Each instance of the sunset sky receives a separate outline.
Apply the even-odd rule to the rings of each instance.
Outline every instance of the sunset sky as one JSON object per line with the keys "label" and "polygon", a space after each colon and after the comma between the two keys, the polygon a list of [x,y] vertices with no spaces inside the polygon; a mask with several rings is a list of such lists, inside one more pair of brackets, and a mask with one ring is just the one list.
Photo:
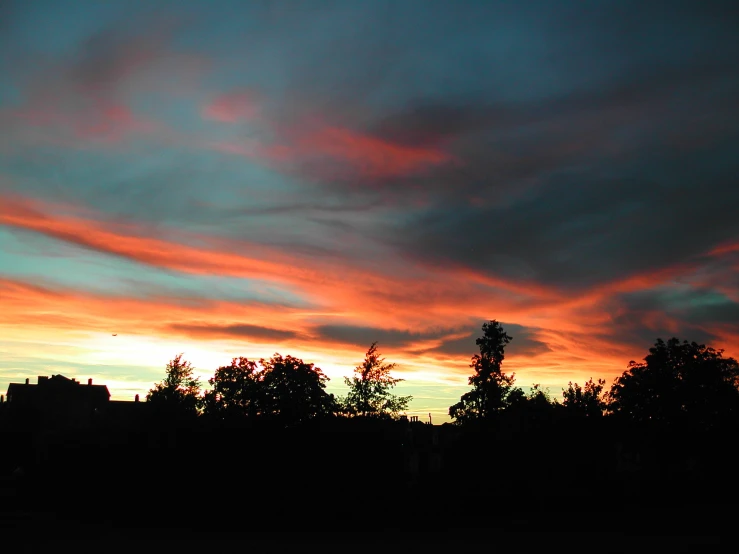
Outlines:
{"label": "sunset sky", "polygon": [[107,384],[115,399],[131,399],[162,378],[167,361],[181,351],[205,379],[234,356],[267,357],[278,351],[314,362],[331,378],[330,392],[343,393],[343,381],[374,340],[405,381],[398,391],[415,396],[410,412],[447,422],[447,410],[468,388],[469,363],[483,321],[497,318],[513,338],[503,367],[524,387],[539,382],[558,398],[567,382],[602,377],[610,383],[632,359],[642,359],[657,337],[679,336],[739,354],[739,25],[730,2],[604,1],[245,1],[97,2],[0,0],[0,393],[11,383],[57,373]]}

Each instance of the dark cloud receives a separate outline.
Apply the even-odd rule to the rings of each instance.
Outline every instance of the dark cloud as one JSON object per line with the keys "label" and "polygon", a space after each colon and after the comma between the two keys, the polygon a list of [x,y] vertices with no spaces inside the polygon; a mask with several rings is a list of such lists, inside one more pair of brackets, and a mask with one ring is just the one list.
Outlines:
{"label": "dark cloud", "polygon": [[[141,71],[152,69],[156,63],[164,61],[172,62],[170,47],[176,30],[183,26],[175,12],[141,9],[127,10],[121,5],[111,5],[106,18],[100,10],[96,15],[104,17],[93,31],[80,36],[75,44],[69,45],[62,41],[63,47],[42,51],[48,39],[58,39],[54,25],[64,25],[64,21],[53,21],[60,13],[71,21],[85,21],[87,16],[95,18],[93,11],[81,6],[70,7],[67,11],[56,12],[58,7],[52,3],[44,9],[37,4],[35,10],[19,10],[19,40],[13,53],[12,74],[23,86],[23,97],[36,97],[41,101],[59,103],[62,95],[65,103],[78,107],[92,100],[98,102],[120,97],[130,90],[133,77],[142,77]],[[38,26],[50,28],[50,37],[35,37],[31,41],[28,36],[38,32]],[[167,70],[169,79],[176,79],[182,67],[169,63]],[[53,90],[49,89],[53,79]]]}
{"label": "dark cloud", "polygon": [[[510,201],[548,184],[553,175],[581,176],[571,186],[601,188],[604,181],[623,180],[621,165],[640,166],[662,156],[661,165],[673,163],[663,155],[681,141],[707,140],[726,145],[727,137],[736,139],[737,112],[732,103],[739,90],[737,79],[737,46],[733,36],[735,16],[726,2],[710,2],[707,6],[628,2],[598,5],[597,9],[572,3],[554,7],[544,1],[527,10],[517,10],[500,2],[457,10],[436,5],[425,10],[422,22],[413,7],[384,4],[356,10],[333,7],[308,14],[322,25],[342,21],[347,32],[332,33],[323,41],[306,43],[290,62],[290,109],[275,108],[290,125],[315,112],[332,122],[389,142],[418,147],[440,147],[453,154],[457,162],[435,165],[407,175],[373,177],[352,170],[330,171],[324,159],[289,167],[312,185],[350,202],[355,195],[381,200],[387,207],[429,205],[443,209],[453,200],[511,206]],[[634,167],[640,187],[651,185]],[[651,163],[648,173],[661,173],[660,163]],[[605,203],[619,190],[602,195]],[[517,208],[523,219],[526,205]],[[403,93],[395,90],[402,81]]]}
{"label": "dark cloud", "polygon": [[670,286],[657,289],[643,290],[614,296],[604,303],[603,309],[611,314],[609,321],[592,329],[590,337],[584,334],[576,339],[585,344],[593,338],[602,344],[634,346],[633,358],[642,359],[658,339],[668,340],[673,337],[683,340],[693,341],[711,346],[719,343],[722,339],[713,331],[716,326],[734,328],[739,325],[739,304],[713,290],[680,286]]}
{"label": "dark cloud", "polygon": [[[364,347],[368,347],[372,342],[377,341],[380,347],[385,346],[393,348],[407,348],[412,347],[414,343],[431,340],[438,340],[451,335],[458,335],[467,329],[459,329],[433,330],[426,332],[414,332],[407,330],[355,326],[325,325],[316,329],[321,339]],[[534,338],[537,330],[514,324],[504,323],[504,327],[513,340],[506,349],[508,353],[516,355],[534,355],[546,352],[551,350],[548,345]],[[470,333],[463,337],[445,340],[439,347],[428,349],[423,349],[424,352],[458,356],[470,357],[479,351],[474,341],[482,334],[480,323],[468,327]]]}
{"label": "dark cloud", "polygon": [[358,346],[366,349],[374,342],[378,342],[379,347],[401,348],[410,345],[413,341],[439,337],[442,333],[415,333],[408,330],[387,329],[346,325],[322,325],[315,328],[319,340],[323,340]]}
{"label": "dark cloud", "polygon": [[689,154],[652,152],[642,160],[617,166],[575,170],[552,176],[528,195],[513,200],[509,206],[475,206],[461,202],[433,207],[398,224],[387,236],[387,241],[396,244],[407,256],[430,263],[453,263],[508,277],[572,288],[592,285],[691,260],[720,243],[739,236],[739,224],[732,211],[723,206],[739,205],[739,189],[731,185],[739,168],[739,162],[727,160],[735,145],[728,143],[723,148]]}
{"label": "dark cloud", "polygon": [[[502,323],[505,330],[513,339],[506,348],[506,355],[518,355],[533,356],[553,350],[547,344],[534,338],[536,334],[536,329],[509,323]],[[470,357],[479,352],[479,348],[476,344],[475,340],[483,334],[479,325],[466,336],[446,341],[440,346],[431,351],[444,354]]]}
{"label": "dark cloud", "polygon": [[75,60],[69,68],[69,76],[77,84],[87,89],[100,93],[113,91],[134,72],[151,63],[153,58],[160,55],[165,42],[165,36],[152,33],[137,36],[131,34],[131,29],[126,30],[115,27],[102,30],[89,37],[80,45]]}
{"label": "dark cloud", "polygon": [[739,304],[716,290],[700,288],[676,288],[658,290],[640,291],[621,296],[620,301],[630,313],[649,312],[658,312],[674,318],[680,322],[685,322],[686,331],[692,331],[697,327],[714,324],[728,324],[739,326]]}
{"label": "dark cloud", "polygon": [[[675,331],[666,325],[655,326],[645,323],[644,312],[637,310],[632,313],[625,313],[614,317],[606,332],[594,331],[593,337],[608,341],[613,344],[628,344],[634,347],[635,358],[639,360],[648,354],[649,348],[653,346],[658,339],[666,340],[676,336],[681,340],[693,341],[710,345],[716,343],[717,339],[716,335],[691,323],[681,322],[679,330]],[[624,369],[628,361],[624,360]]]}
{"label": "dark cloud", "polygon": [[[427,97],[416,98],[394,112],[383,116],[369,129],[373,134],[388,140],[414,146],[446,144],[452,140],[471,133],[488,132],[514,139],[521,138],[529,139],[542,133],[562,135],[569,138],[577,134],[587,118],[594,118],[599,126],[617,123],[624,114],[637,115],[648,111],[652,117],[679,116],[670,109],[680,106],[683,96],[700,101],[703,109],[717,107],[705,105],[708,101],[715,102],[717,98],[732,99],[731,89],[735,89],[737,64],[734,60],[698,59],[675,66],[656,63],[651,66],[623,75],[613,75],[606,81],[540,98],[524,100],[516,99],[495,100],[486,95],[470,93],[439,98]],[[548,133],[547,125],[565,121],[570,124],[569,128],[550,128]],[[714,87],[728,83],[730,90],[722,92]],[[549,136],[544,139],[552,143],[555,137]],[[634,122],[620,121],[625,125]]]}
{"label": "dark cloud", "polygon": [[172,331],[199,338],[244,339],[248,339],[264,341],[275,341],[279,342],[297,337],[295,332],[287,330],[280,330],[247,324],[220,325],[214,324],[174,324],[169,327]]}
{"label": "dark cloud", "polygon": [[406,208],[412,215],[419,205],[430,206],[430,213],[411,216],[424,233],[423,216],[444,227],[446,235],[471,236],[463,224],[455,228],[462,217],[479,229],[481,220],[500,219],[499,208],[515,212],[503,216],[517,226],[537,225],[545,235],[549,221],[539,221],[530,212],[558,209],[562,219],[597,219],[622,226],[618,219],[638,203],[648,216],[633,233],[650,232],[650,222],[659,228],[677,218],[689,217],[691,201],[680,207],[671,189],[678,188],[678,198],[710,193],[735,195],[728,184],[737,170],[730,156],[738,141],[739,113],[731,101],[739,92],[736,63],[722,59],[689,59],[683,62],[640,67],[631,72],[618,72],[593,84],[539,99],[491,101],[475,94],[451,95],[447,98],[418,98],[389,114],[382,114],[362,127],[363,131],[388,143],[443,150],[453,157],[451,161],[420,168],[410,174],[375,177],[347,169],[326,171],[327,160],[309,161],[291,169],[330,195],[351,203],[358,196],[381,206]]}

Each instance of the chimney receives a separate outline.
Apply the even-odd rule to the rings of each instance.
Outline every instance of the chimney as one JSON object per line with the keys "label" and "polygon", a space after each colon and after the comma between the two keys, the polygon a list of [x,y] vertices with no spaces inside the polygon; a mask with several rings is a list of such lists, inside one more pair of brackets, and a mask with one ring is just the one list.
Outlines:
{"label": "chimney", "polygon": [[25,384],[28,385],[29,383],[29,378],[26,378],[25,380]]}
{"label": "chimney", "polygon": [[2,395],[0,395],[0,405],[4,403],[4,396]]}
{"label": "chimney", "polygon": [[135,397],[135,402],[139,402],[139,394],[136,394]]}
{"label": "chimney", "polygon": [[91,385],[92,385],[93,380],[92,378],[88,378],[88,386]]}

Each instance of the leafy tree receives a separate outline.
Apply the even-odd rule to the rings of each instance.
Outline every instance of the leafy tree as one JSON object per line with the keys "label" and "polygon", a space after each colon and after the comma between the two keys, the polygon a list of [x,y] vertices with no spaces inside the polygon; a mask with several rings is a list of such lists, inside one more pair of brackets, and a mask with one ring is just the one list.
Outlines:
{"label": "leafy tree", "polygon": [[535,405],[548,406],[552,404],[552,400],[549,394],[548,389],[544,390],[542,389],[540,384],[533,384],[529,393],[527,396],[527,400],[531,403]]}
{"label": "leafy tree", "polygon": [[527,395],[520,387],[511,387],[508,392],[505,398],[505,405],[506,409],[514,408],[525,405],[531,406],[548,407],[552,405],[552,400],[547,390],[541,389],[541,384],[533,384]]}
{"label": "leafy tree", "polygon": [[219,367],[209,382],[212,388],[205,396],[205,413],[210,416],[232,420],[248,418],[252,420],[260,414],[260,406],[263,402],[262,395],[262,375],[258,363],[245,357],[232,358],[230,365]]}
{"label": "leafy tree", "polygon": [[518,387],[511,387],[508,392],[505,403],[506,405],[506,409],[517,409],[527,405],[528,397],[522,388]]}
{"label": "leafy tree", "polygon": [[469,378],[469,383],[474,388],[462,396],[460,402],[450,407],[449,414],[459,425],[473,421],[488,421],[505,409],[507,405],[507,398],[515,379],[515,375],[508,376],[502,371],[501,366],[504,359],[504,352],[506,345],[513,339],[504,330],[501,324],[494,319],[482,325],[483,335],[476,340],[480,353],[473,356],[470,365],[476,372]]}
{"label": "leafy tree", "polygon": [[635,422],[651,422],[660,425],[690,425],[705,429],[737,417],[739,413],[739,364],[732,358],[723,358],[723,350],[717,350],[695,342],[681,341],[674,337],[666,342],[659,338],[642,362],[631,361],[626,372],[616,379],[607,396],[609,411]]}
{"label": "leafy tree", "polygon": [[552,410],[556,407],[557,403],[552,399],[547,389],[543,390],[539,384],[534,384],[531,389],[527,397],[528,410],[530,415],[529,417],[535,421],[543,421],[550,420],[552,415]]}
{"label": "leafy tree", "polygon": [[334,396],[326,393],[325,386],[329,379],[325,376],[321,369],[298,358],[276,354],[270,360],[260,360],[260,364],[263,368],[260,381],[260,414],[266,419],[277,421],[286,426],[293,426],[333,414],[336,410]]}
{"label": "leafy tree", "polygon": [[366,354],[363,362],[355,368],[353,378],[345,377],[345,382],[349,389],[347,396],[341,400],[344,411],[355,416],[387,418],[397,418],[401,412],[406,410],[413,396],[398,396],[391,393],[392,389],[404,379],[391,377],[390,373],[397,365],[393,363],[385,363],[385,359],[381,357],[377,350],[377,342],[373,342]]}
{"label": "leafy tree", "polygon": [[535,428],[543,423],[551,420],[552,411],[556,404],[552,400],[547,390],[543,390],[539,384],[534,384],[527,395],[520,387],[511,387],[505,399],[504,420],[510,429],[529,430]]}
{"label": "leafy tree", "polygon": [[606,406],[603,397],[603,389],[606,381],[600,378],[596,383],[591,379],[582,387],[576,383],[568,382],[568,388],[563,390],[563,401],[562,405],[570,414],[586,417],[598,417],[603,415]]}
{"label": "leafy tree", "polygon": [[166,376],[163,381],[154,385],[148,394],[146,399],[160,415],[165,415],[175,417],[193,417],[198,415],[202,402],[200,381],[194,374],[194,369],[190,362],[182,359],[183,354],[179,353],[166,365]]}

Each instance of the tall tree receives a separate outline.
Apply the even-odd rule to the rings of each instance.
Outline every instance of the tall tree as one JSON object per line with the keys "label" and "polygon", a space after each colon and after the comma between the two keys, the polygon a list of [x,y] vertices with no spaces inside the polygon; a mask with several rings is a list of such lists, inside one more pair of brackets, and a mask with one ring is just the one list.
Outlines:
{"label": "tall tree", "polygon": [[289,427],[302,424],[335,413],[335,399],[333,395],[326,393],[325,389],[328,379],[320,368],[295,357],[276,354],[268,360],[260,359],[260,364],[263,368],[260,381],[260,415],[267,419]]}
{"label": "tall tree", "polygon": [[349,388],[348,394],[341,402],[345,411],[352,415],[357,416],[387,418],[397,418],[401,412],[406,410],[413,396],[399,396],[391,393],[392,389],[404,379],[392,377],[391,371],[396,367],[396,363],[386,363],[377,350],[377,342],[373,342],[365,355],[364,361],[354,369],[354,375],[350,378],[345,376],[345,383]]}
{"label": "tall tree", "polygon": [[495,319],[482,324],[483,335],[475,341],[481,352],[473,356],[470,365],[475,371],[468,381],[473,388],[462,396],[460,401],[449,408],[449,415],[455,419],[455,423],[462,424],[474,421],[488,421],[504,410],[507,404],[507,397],[515,380],[515,375],[506,375],[501,368],[504,357],[505,346],[513,339],[505,331],[502,325]]}
{"label": "tall tree", "polygon": [[194,374],[194,369],[190,362],[183,360],[181,352],[166,365],[166,377],[149,391],[146,401],[151,403],[157,413],[168,416],[177,417],[190,417],[198,415],[202,402],[200,381]]}
{"label": "tall tree", "polygon": [[642,362],[631,361],[626,372],[616,379],[607,396],[609,410],[620,416],[636,422],[649,422],[660,425],[689,425],[705,429],[739,417],[739,365],[734,358],[723,358],[723,350],[718,350],[696,343],[672,338],[666,342],[659,338]]}
{"label": "tall tree", "polygon": [[260,414],[260,407],[263,403],[262,373],[257,362],[244,357],[233,358],[230,365],[219,367],[215,372],[213,377],[208,380],[212,388],[205,395],[205,414],[232,421],[247,418],[252,420]]}

